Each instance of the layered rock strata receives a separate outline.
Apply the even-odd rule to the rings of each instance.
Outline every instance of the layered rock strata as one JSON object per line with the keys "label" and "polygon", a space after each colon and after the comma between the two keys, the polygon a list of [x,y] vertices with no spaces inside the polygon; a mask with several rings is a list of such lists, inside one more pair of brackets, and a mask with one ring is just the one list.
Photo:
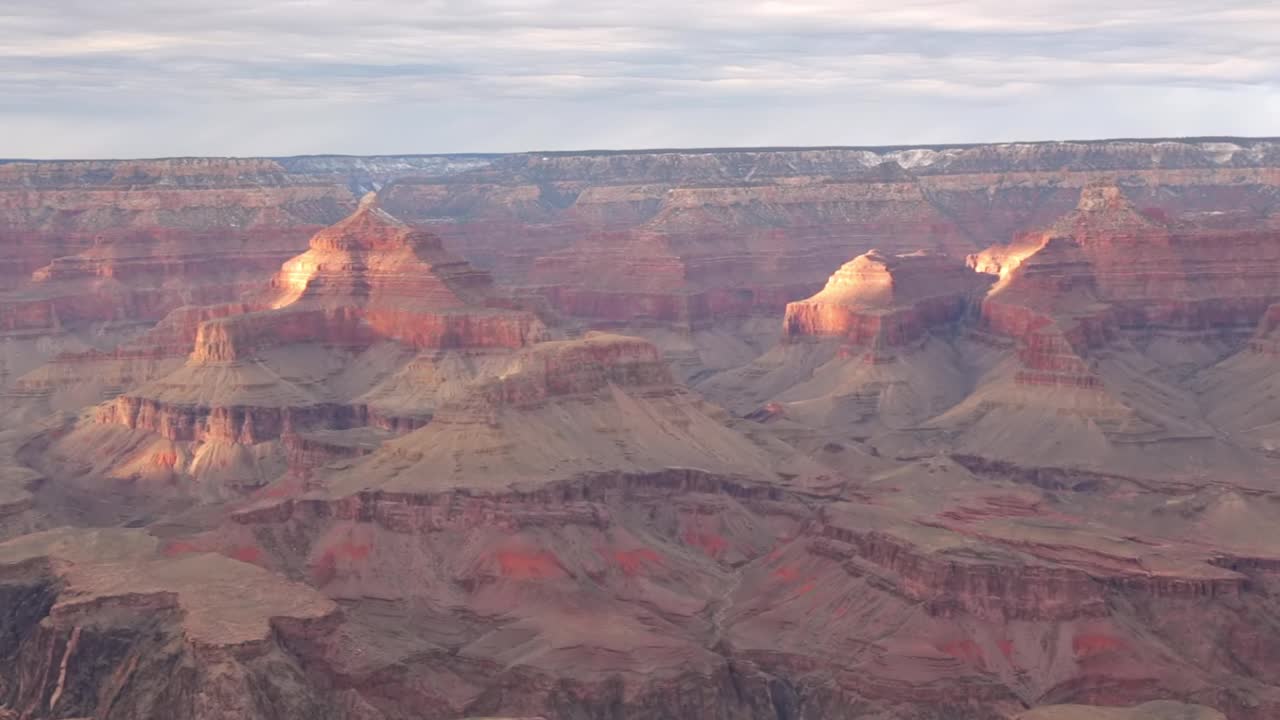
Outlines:
{"label": "layered rock strata", "polygon": [[830,279],[822,291],[806,300],[789,304],[784,318],[784,336],[792,341],[814,338],[836,338],[853,351],[864,348],[875,350],[905,346],[919,340],[932,329],[954,324],[964,316],[970,302],[988,281],[946,256],[924,253],[890,256],[873,249],[841,267]]}
{"label": "layered rock strata", "polygon": [[[1123,467],[1125,472],[1156,474],[1172,469],[1192,476],[1227,458],[1231,452],[1220,431],[1257,428],[1223,420],[1241,402],[1209,400],[1204,388],[1230,386],[1229,370],[1194,384],[1186,379],[1246,345],[1241,327],[1258,327],[1275,292],[1275,274],[1244,256],[1264,236],[1267,221],[1256,218],[1227,230],[1208,216],[1171,221],[1162,212],[1138,210],[1121,187],[1096,182],[1082,189],[1075,208],[1041,230],[969,257],[970,272],[929,254],[890,258],[881,252],[864,256],[843,267],[820,294],[790,306],[783,323],[784,341],[751,363],[696,382],[699,389],[744,416],[788,421],[774,426],[791,437],[849,432],[891,455],[914,456],[946,449],[1028,462]],[[1159,443],[1186,443],[1175,464],[1199,454],[1194,468],[1156,463],[1141,450]],[[1256,467],[1261,458],[1243,453],[1230,463],[1234,468]],[[1243,383],[1232,397],[1242,398],[1249,392]],[[1223,367],[1249,365],[1244,359]]]}
{"label": "layered rock strata", "polygon": [[0,652],[13,671],[0,676],[0,707],[21,717],[189,718],[276,718],[305,715],[323,718],[346,717],[340,692],[322,690],[307,683],[304,663],[287,649],[290,636],[322,635],[338,618],[338,609],[331,601],[305,586],[287,582],[253,566],[208,553],[167,559],[158,553],[156,540],[137,530],[86,531],[65,529],[29,535],[0,544],[0,572],[6,608]]}
{"label": "layered rock strata", "polygon": [[[443,251],[438,238],[392,218],[369,196],[353,216],[316,234],[309,251],[286,263],[268,287],[238,306],[178,311],[147,337],[155,357],[164,357],[172,343],[188,339],[192,319],[199,320],[187,363],[120,396],[100,409],[97,423],[146,433],[152,437],[99,438],[97,446],[117,448],[95,463],[95,473],[116,465],[111,474],[131,473],[212,476],[239,486],[258,486],[281,471],[289,436],[302,432],[373,427],[403,432],[422,426],[431,416],[442,375],[457,373],[461,382],[471,370],[541,337],[545,329],[533,313],[511,309],[493,293],[489,277]],[[436,368],[436,381],[405,398],[382,390],[400,386],[416,362]],[[77,432],[75,443],[96,432],[88,427]]]}
{"label": "layered rock strata", "polygon": [[[1265,141],[1177,141],[917,148],[542,154],[488,157],[0,164],[0,374],[16,435],[0,431],[0,538],[62,522],[149,525],[166,540],[104,540],[105,534],[36,535],[29,546],[0,545],[5,587],[21,596],[0,619],[0,717],[216,717],[453,718],[465,716],[798,718],[947,717],[966,720],[1075,713],[1216,716],[1160,697],[1217,709],[1234,720],[1280,716],[1277,613],[1273,383],[1277,146]],[[547,344],[537,319],[517,308],[538,298],[583,326],[628,328],[654,341],[605,334]],[[267,279],[313,230],[350,212],[359,193],[391,181],[379,194],[393,214],[433,227],[428,235],[368,203]],[[504,297],[458,255],[522,288],[520,302]],[[740,416],[726,414],[672,380],[685,377]],[[72,422],[81,408],[115,397],[95,422]],[[216,502],[146,502],[176,490]],[[968,269],[944,258],[986,247]],[[55,409],[68,414],[42,429],[29,419]],[[828,283],[831,270],[875,246]]]}
{"label": "layered rock strata", "polygon": [[818,294],[787,306],[780,343],[746,367],[721,373],[698,385],[699,389],[741,414],[761,413],[772,418],[785,417],[812,427],[827,427],[841,433],[851,431],[865,435],[887,427],[908,427],[934,416],[960,401],[973,383],[953,343],[963,322],[993,279],[972,271],[956,258],[924,252],[893,256],[873,250],[843,265]]}
{"label": "layered rock strata", "polygon": [[[1244,639],[1276,612],[1268,593],[1280,547],[1256,545],[1240,528],[1264,525],[1268,506],[1240,504],[1228,493],[1135,494],[1123,478],[1083,489],[1047,491],[940,459],[909,465],[848,486],[779,481],[715,470],[586,471],[537,461],[534,453],[506,448],[454,454],[455,460],[482,455],[492,471],[521,458],[519,479],[462,486],[420,468],[442,466],[452,429],[434,424],[330,475],[323,492],[286,500],[264,500],[237,513],[229,525],[182,546],[248,555],[345,600],[354,622],[306,648],[379,709],[390,714],[407,702],[440,708],[439,718],[479,712],[601,715],[610,701],[648,713],[726,713],[737,718],[776,718],[778,702],[793,712],[852,719],[873,712],[910,717],[947,702],[956,718],[980,718],[1029,706],[1085,701],[1108,705],[1170,696],[1226,710],[1235,718],[1265,718],[1280,698],[1270,679],[1275,657]],[[480,385],[470,406],[508,410],[468,415],[499,423],[514,444],[545,445],[544,407],[623,402],[662,387],[632,367],[602,383],[574,378],[571,392],[530,392],[527,379]],[[400,624],[396,603],[435,608],[417,621],[456,628],[427,642],[371,657],[351,649],[380,647]],[[632,454],[651,444],[648,433],[627,434]],[[1205,613],[1214,620],[1194,627],[1182,620]],[[566,435],[593,449],[590,431]],[[1242,665],[1223,664],[1224,642]],[[553,689],[570,680],[576,689],[571,698]],[[1111,498],[1128,490],[1132,499],[1122,508]],[[517,429],[520,414],[539,429]],[[387,662],[398,670],[387,684]]]}

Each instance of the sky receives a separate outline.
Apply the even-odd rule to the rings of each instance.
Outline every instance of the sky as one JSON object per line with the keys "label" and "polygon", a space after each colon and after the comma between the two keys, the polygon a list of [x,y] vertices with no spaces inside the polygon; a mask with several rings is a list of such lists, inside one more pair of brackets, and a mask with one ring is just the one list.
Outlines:
{"label": "sky", "polygon": [[1270,0],[841,0],[346,0],[0,0],[0,157],[73,158],[214,155],[373,154],[737,146],[874,145],[1200,135],[1280,136],[1280,4]]}

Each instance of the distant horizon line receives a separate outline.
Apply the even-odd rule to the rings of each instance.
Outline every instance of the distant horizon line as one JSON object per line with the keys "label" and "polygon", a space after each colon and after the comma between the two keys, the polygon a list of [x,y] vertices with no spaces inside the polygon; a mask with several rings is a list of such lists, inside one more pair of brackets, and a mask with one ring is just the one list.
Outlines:
{"label": "distant horizon line", "polygon": [[1225,136],[1128,137],[1052,140],[1034,140],[876,145],[795,145],[625,148],[589,148],[573,150],[532,150],[501,152],[485,151],[418,152],[396,153],[308,153],[289,155],[174,155],[139,157],[82,157],[78,158],[36,157],[0,157],[0,164],[153,161],[186,160],[299,160],[329,158],[491,158],[535,155],[569,157],[580,156],[641,155],[682,153],[709,154],[733,152],[787,152],[832,150],[847,151],[890,152],[908,150],[930,150],[935,151],[993,146],[1079,145],[1113,143],[1175,143],[1186,144],[1216,142],[1247,143],[1280,142],[1280,136]]}

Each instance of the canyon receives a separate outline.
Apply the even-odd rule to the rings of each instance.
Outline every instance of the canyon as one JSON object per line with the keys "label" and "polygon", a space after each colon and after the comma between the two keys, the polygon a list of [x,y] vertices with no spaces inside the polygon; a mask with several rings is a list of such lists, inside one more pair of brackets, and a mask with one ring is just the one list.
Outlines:
{"label": "canyon", "polygon": [[1280,376],[1274,368],[1280,324],[1280,140],[1190,139],[956,146],[103,161],[0,162],[0,720],[115,718],[438,720],[489,717],[670,720],[1270,720],[1280,707]]}

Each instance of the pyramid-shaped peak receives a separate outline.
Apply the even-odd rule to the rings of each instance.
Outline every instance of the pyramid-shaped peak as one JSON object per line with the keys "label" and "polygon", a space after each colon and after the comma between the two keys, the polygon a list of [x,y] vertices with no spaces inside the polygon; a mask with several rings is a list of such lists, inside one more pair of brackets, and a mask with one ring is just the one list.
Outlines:
{"label": "pyramid-shaped peak", "polygon": [[389,250],[396,249],[439,250],[443,248],[440,239],[434,235],[411,225],[395,217],[382,208],[376,193],[368,193],[360,201],[356,210],[346,218],[320,231],[312,238],[311,247],[317,250]]}

